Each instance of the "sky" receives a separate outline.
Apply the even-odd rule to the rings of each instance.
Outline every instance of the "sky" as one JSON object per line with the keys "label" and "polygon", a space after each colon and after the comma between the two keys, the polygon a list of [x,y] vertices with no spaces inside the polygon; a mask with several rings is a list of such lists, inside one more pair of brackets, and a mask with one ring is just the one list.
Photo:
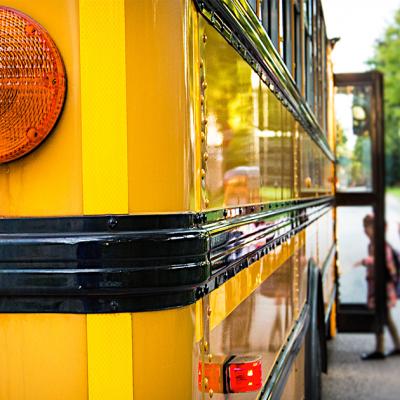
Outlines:
{"label": "sky", "polygon": [[364,62],[373,56],[373,47],[376,40],[382,37],[386,27],[393,19],[394,11],[400,8],[400,0],[322,0],[326,24],[327,28],[328,38],[338,37],[342,38],[336,45],[333,55],[334,67],[334,72],[340,73],[345,72],[361,72],[370,68]]}

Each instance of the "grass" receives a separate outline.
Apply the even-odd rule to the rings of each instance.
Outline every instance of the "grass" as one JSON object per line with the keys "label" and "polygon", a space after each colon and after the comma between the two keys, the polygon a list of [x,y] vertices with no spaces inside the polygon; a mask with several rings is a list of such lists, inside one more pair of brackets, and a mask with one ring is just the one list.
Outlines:
{"label": "grass", "polygon": [[400,198],[400,187],[387,187],[386,189],[386,193],[390,194],[398,198],[399,200]]}

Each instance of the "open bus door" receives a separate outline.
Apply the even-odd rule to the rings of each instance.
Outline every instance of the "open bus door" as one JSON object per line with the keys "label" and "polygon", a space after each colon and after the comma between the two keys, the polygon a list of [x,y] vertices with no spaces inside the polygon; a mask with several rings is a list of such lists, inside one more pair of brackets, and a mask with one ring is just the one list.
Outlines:
{"label": "open bus door", "polygon": [[[338,303],[338,315],[337,322],[339,332],[381,332],[386,317],[385,248],[384,195],[384,144],[383,113],[383,79],[380,73],[373,71],[367,73],[347,74],[335,74],[335,104],[337,139],[336,146],[336,179],[337,183],[336,204],[336,230],[338,249],[337,257]],[[368,238],[364,230],[364,224],[372,221],[372,239]]]}

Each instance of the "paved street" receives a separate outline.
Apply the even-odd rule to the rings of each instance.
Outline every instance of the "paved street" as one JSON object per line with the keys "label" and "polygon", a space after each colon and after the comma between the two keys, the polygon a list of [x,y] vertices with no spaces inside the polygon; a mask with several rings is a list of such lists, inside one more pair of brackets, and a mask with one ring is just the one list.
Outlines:
{"label": "paved street", "polygon": [[[371,351],[374,347],[374,339],[373,335],[350,334],[341,334],[328,343],[329,355],[329,370],[328,375],[323,376],[323,400],[400,400],[400,356],[393,357],[377,361],[363,361],[359,358],[361,353]],[[400,307],[396,307],[394,314],[399,330],[400,328]],[[393,347],[389,337],[386,337],[386,349],[389,350]]]}

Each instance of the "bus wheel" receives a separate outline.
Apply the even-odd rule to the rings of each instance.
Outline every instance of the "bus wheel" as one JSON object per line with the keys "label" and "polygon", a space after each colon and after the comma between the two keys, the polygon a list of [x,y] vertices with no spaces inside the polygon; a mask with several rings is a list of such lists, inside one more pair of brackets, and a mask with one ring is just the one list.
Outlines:
{"label": "bus wheel", "polygon": [[321,347],[318,329],[317,326],[310,323],[306,338],[305,376],[305,400],[319,400],[321,397],[322,386],[321,381],[322,366]]}
{"label": "bus wheel", "polygon": [[321,378],[321,373],[327,371],[327,361],[325,331],[323,297],[321,276],[319,271],[311,261],[309,266],[308,297],[308,301],[310,315],[310,319],[305,342],[305,400],[320,400],[322,389]]}

